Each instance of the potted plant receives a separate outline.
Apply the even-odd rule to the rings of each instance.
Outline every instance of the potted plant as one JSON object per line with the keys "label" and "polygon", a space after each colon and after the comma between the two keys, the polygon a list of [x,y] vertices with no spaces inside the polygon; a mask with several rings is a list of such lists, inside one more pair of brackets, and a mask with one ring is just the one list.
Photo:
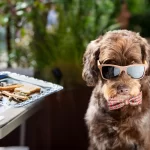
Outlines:
{"label": "potted plant", "polygon": [[107,31],[119,28],[119,24],[117,22],[116,18],[117,14],[116,11],[116,7],[115,3],[110,0],[94,1],[88,0],[84,1],[80,0],[66,0],[62,1],[62,0],[56,3],[58,15],[58,25],[54,28],[53,32],[47,32],[46,27],[46,21],[45,12],[41,13],[42,12],[38,10],[41,8],[41,4],[36,4],[36,7],[32,10],[34,11],[33,15],[34,15],[32,22],[33,22],[33,31],[34,33],[32,42],[30,43],[34,58],[36,62],[36,70],[38,76],[43,78],[46,80],[50,80],[61,84],[65,87],[74,87],[78,85],[83,85],[83,81],[81,77],[82,67],[82,57],[88,43],[100,35]]}

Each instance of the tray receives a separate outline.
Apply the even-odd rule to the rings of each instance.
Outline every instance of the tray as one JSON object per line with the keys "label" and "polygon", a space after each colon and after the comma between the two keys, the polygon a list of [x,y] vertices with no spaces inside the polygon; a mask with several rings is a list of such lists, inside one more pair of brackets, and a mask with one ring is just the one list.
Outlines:
{"label": "tray", "polygon": [[27,83],[39,86],[41,87],[41,91],[40,93],[32,94],[31,98],[28,99],[28,100],[18,103],[14,101],[9,101],[7,97],[4,97],[2,101],[0,101],[0,105],[12,107],[21,107],[29,104],[33,102],[38,101],[51,94],[59,91],[63,89],[63,87],[59,85],[51,83],[52,82],[49,82],[41,80],[31,77],[25,76],[26,75],[22,75],[15,73],[13,73],[5,71],[4,72],[0,72],[0,82],[15,83]]}

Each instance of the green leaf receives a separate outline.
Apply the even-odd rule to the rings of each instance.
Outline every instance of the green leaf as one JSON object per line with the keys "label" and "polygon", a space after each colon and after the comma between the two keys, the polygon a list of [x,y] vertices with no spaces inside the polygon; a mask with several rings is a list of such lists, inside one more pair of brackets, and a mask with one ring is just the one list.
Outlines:
{"label": "green leaf", "polygon": [[18,16],[20,16],[24,14],[24,11],[20,10],[21,11],[17,11],[16,14]]}
{"label": "green leaf", "polygon": [[18,10],[23,9],[28,7],[28,3],[24,2],[17,2],[16,5],[16,10]]}

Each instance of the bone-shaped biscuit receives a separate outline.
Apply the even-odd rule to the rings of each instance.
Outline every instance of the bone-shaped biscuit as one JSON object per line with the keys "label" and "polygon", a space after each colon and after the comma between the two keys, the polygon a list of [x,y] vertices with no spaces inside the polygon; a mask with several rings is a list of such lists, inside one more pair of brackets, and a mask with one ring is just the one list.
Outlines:
{"label": "bone-shaped biscuit", "polygon": [[25,100],[29,99],[29,97],[16,94],[17,93],[11,93],[7,91],[3,91],[1,92],[3,95],[7,95],[5,96],[16,98],[24,101]]}
{"label": "bone-shaped biscuit", "polygon": [[11,84],[13,85],[4,86],[0,86],[0,91],[11,91],[15,89],[16,88],[23,86],[23,84]]}

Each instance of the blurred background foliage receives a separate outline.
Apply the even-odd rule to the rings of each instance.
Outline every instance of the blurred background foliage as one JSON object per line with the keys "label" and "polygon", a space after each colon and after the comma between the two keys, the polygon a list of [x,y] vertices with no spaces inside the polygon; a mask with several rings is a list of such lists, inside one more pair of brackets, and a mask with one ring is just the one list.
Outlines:
{"label": "blurred background foliage", "polygon": [[[6,36],[5,34],[6,49],[8,54],[8,67],[12,67],[12,61],[16,60],[15,61],[15,63],[22,66],[21,64],[23,63],[25,59],[26,55],[24,51],[22,49],[21,42],[24,43],[22,38],[26,37],[28,35],[26,34],[20,34],[22,28],[25,32],[24,27],[25,22],[26,24],[26,20],[28,17],[28,6],[32,4],[32,1],[30,0],[27,3],[22,0],[8,0],[4,1],[0,1],[0,20],[1,26],[5,27]],[[30,39],[26,38],[28,42],[28,40]],[[23,46],[23,49],[26,47],[24,46]],[[25,62],[26,63],[27,59]],[[20,63],[21,61],[22,63]]]}
{"label": "blurred background foliage", "polygon": [[[62,78],[62,83],[65,87],[78,85],[82,83],[81,73],[82,69],[82,58],[85,48],[89,41],[94,39],[100,35],[108,30],[112,30],[119,27],[115,19],[115,4],[111,0],[99,1],[95,1],[88,0],[84,1],[80,0],[66,0],[62,1],[57,1],[58,20],[59,25],[48,32],[45,29],[45,23],[44,12],[38,10],[41,4],[38,3],[34,9],[36,16],[34,16],[33,24],[34,37],[31,43],[31,48],[33,52],[34,57],[36,61],[36,66],[38,73],[42,71],[42,76],[46,79],[52,80],[53,75],[59,84],[61,76]],[[42,18],[41,22],[38,18]]]}
{"label": "blurred background foliage", "polygon": [[[119,29],[120,25],[117,19],[120,12],[123,1],[117,0],[58,0],[47,2],[44,0],[8,0],[4,1],[0,1],[0,18],[1,26],[5,28],[6,34],[5,39],[8,56],[8,67],[30,67],[34,68],[35,72],[35,77],[39,78],[60,84],[66,87],[73,87],[79,85],[83,85],[83,81],[81,76],[82,68],[82,57],[88,43],[92,40],[96,39],[100,35],[104,33],[109,30]],[[148,27],[149,25],[149,17],[150,13],[149,6],[150,5],[149,0],[126,0],[127,5],[131,15],[130,21],[128,29],[140,32],[144,36],[149,37],[150,32]],[[55,5],[58,17],[58,24],[47,29],[47,15],[49,10],[52,5]]]}
{"label": "blurred background foliage", "polygon": [[150,21],[150,0],[127,0],[128,7],[130,12],[131,12],[132,16],[131,14],[129,29],[140,33],[142,36],[146,37],[150,37],[150,27],[149,29]]}

